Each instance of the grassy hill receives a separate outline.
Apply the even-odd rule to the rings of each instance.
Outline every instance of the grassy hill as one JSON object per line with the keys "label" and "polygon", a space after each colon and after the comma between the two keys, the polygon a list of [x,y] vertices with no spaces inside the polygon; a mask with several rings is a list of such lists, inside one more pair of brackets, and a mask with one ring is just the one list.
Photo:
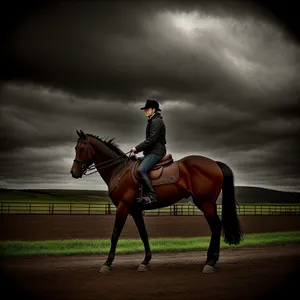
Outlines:
{"label": "grassy hill", "polygon": [[[235,194],[236,194],[236,198],[239,203],[296,203],[300,204],[300,192],[292,192],[278,191],[264,188],[254,187],[243,187],[236,187]],[[219,196],[218,202],[220,202],[220,198]]]}
{"label": "grassy hill", "polygon": [[[85,190],[58,190],[53,189],[21,190],[2,189],[0,192],[1,201],[33,201],[54,202],[98,202],[103,201],[105,202],[110,201],[107,191]],[[245,203],[261,204],[266,203],[266,204],[273,203],[291,203],[300,204],[300,192],[287,192],[255,187],[237,186],[235,189],[236,199],[240,204]],[[181,203],[192,201],[191,199],[182,199]],[[222,195],[221,193],[217,203],[221,203]]]}
{"label": "grassy hill", "polygon": [[34,201],[53,202],[95,202],[104,201],[106,202],[110,200],[108,196],[108,191],[79,190],[70,190],[40,189],[14,190],[4,189],[0,191],[0,195],[1,201],[29,201],[36,202]]}
{"label": "grassy hill", "polygon": [[[245,203],[250,204],[272,204],[270,203],[279,204],[283,203],[296,204],[300,204],[300,192],[292,192],[280,191],[269,189],[257,187],[237,186],[235,189],[235,195],[237,202],[241,204]],[[217,202],[218,204],[222,203],[222,192],[219,197]]]}

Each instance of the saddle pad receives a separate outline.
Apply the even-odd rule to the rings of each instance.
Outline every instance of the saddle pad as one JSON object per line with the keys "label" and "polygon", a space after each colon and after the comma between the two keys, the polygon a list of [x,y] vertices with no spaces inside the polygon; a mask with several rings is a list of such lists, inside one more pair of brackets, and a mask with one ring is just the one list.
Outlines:
{"label": "saddle pad", "polygon": [[[168,165],[163,166],[158,169],[154,169],[150,170],[148,174],[153,186],[172,184],[177,182],[179,178],[179,169],[178,162],[175,161]],[[142,162],[138,161],[135,161],[130,163],[131,164],[130,168],[132,180],[134,181],[136,185],[140,186],[141,182],[137,173],[137,169],[139,165]],[[120,177],[118,176],[113,177],[108,184],[109,194],[110,195],[119,184],[122,178],[123,172]]]}

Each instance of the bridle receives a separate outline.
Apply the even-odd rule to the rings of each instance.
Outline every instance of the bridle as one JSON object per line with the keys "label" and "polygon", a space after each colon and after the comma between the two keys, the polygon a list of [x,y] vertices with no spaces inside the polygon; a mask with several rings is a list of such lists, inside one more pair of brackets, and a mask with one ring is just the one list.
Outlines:
{"label": "bridle", "polygon": [[[89,166],[87,164],[87,158],[89,150],[91,150],[92,154],[94,155],[89,139],[85,140],[81,139],[77,141],[76,149],[80,143],[87,144],[86,150],[85,153],[84,158],[83,160],[79,160],[75,158],[73,161],[81,165],[81,167],[83,171],[83,175],[87,175],[85,176],[91,175],[97,172],[101,169],[107,168],[113,165],[121,163],[123,161],[125,161],[125,165],[122,169],[126,166],[130,158],[130,154],[128,157],[124,158],[122,157],[125,156],[129,153],[132,154],[132,150],[129,151],[120,156],[117,157],[98,164]],[[91,173],[87,174],[86,173],[87,171],[91,171],[96,169],[97,170]],[[120,161],[115,161],[119,159],[122,158],[122,160]],[[110,162],[112,162],[111,164],[105,165]],[[101,166],[100,168],[100,164],[105,166]]]}
{"label": "bridle", "polygon": [[78,140],[76,147],[76,148],[82,143],[87,144],[87,147],[84,158],[83,160],[79,160],[75,158],[73,161],[79,164],[80,164],[82,169],[85,170],[88,168],[86,162],[88,154],[89,148],[91,149],[92,152],[92,148],[90,148],[90,144],[89,139],[87,141],[85,140]]}

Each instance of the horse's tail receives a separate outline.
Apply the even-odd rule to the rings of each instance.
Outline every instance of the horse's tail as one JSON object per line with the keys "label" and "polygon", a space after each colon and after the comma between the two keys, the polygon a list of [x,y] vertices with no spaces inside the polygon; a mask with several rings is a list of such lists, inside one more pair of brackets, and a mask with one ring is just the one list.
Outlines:
{"label": "horse's tail", "polygon": [[225,164],[225,163],[217,161],[217,163],[221,169],[223,174],[222,197],[222,223],[224,235],[224,242],[228,244],[239,244],[242,239],[243,234],[242,233],[241,225],[239,221],[236,209],[235,191],[234,182],[234,175],[230,167]]}

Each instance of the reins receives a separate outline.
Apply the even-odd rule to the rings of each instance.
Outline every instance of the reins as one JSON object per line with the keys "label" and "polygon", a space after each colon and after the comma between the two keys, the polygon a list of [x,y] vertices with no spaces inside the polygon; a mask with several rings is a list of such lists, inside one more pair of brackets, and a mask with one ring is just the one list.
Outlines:
{"label": "reins", "polygon": [[[122,161],[118,161],[105,166],[99,167],[100,165],[110,163],[108,162],[114,161],[121,158],[127,154],[130,153],[131,155],[132,151],[131,150],[116,158],[112,159],[106,161],[95,165],[95,164],[88,167],[84,170],[83,174],[87,176],[91,175],[99,171],[99,170],[107,168],[116,164],[118,164],[122,162]],[[130,155],[122,160],[126,162],[125,163],[123,168],[125,168],[131,156]],[[88,171],[90,171],[95,170],[95,169],[97,170],[88,174],[85,173]]]}

